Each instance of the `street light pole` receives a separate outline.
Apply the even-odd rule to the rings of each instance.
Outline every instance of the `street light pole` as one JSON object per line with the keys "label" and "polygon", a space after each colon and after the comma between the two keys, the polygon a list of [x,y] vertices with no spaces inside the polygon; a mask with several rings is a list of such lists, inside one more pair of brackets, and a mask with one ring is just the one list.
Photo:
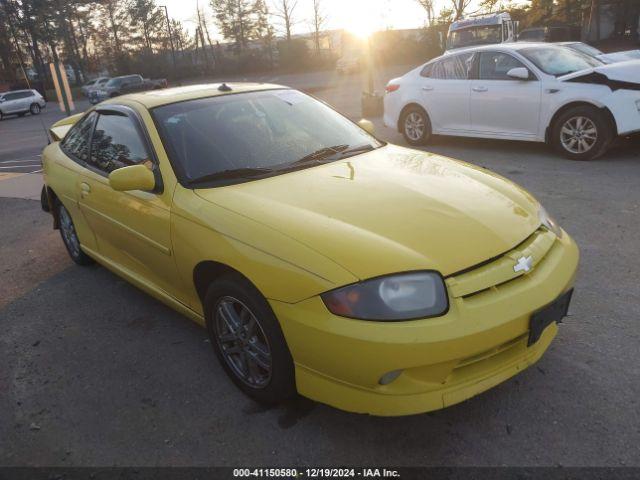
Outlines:
{"label": "street light pole", "polygon": [[165,12],[170,43],[172,53],[172,57],[174,72],[174,79],[176,76],[177,70],[175,52],[174,44],[171,29],[170,21],[168,13],[168,10],[166,5],[162,5],[161,8],[164,8]]}

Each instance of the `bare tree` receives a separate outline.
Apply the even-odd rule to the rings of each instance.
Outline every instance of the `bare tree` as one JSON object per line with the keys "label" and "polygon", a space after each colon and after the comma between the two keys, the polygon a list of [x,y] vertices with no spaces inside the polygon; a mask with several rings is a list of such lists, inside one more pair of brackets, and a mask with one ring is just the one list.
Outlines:
{"label": "bare tree", "polygon": [[292,28],[297,22],[293,17],[295,8],[296,8],[299,0],[276,0],[274,7],[274,16],[280,18],[284,25],[285,32],[287,41],[290,41],[292,36],[291,32]]}
{"label": "bare tree", "polygon": [[451,2],[455,16],[454,15],[454,20],[458,20],[459,19],[463,16],[464,12],[469,5],[471,4],[472,0],[451,0]]}
{"label": "bare tree", "polygon": [[319,57],[320,53],[320,33],[327,19],[322,9],[322,0],[313,0],[313,15],[312,22],[314,37],[314,42],[316,53]]}
{"label": "bare tree", "polygon": [[428,23],[429,26],[433,25],[433,21],[435,20],[434,5],[434,0],[416,0],[418,4],[422,6],[425,10],[427,15]]}

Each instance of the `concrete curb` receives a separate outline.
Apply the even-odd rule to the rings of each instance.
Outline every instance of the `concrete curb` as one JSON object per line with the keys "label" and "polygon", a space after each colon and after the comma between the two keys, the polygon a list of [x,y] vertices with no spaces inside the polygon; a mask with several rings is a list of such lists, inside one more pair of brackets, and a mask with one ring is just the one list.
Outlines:
{"label": "concrete curb", "polygon": [[11,173],[0,174],[0,197],[39,200],[43,183],[42,175],[38,173],[27,174]]}

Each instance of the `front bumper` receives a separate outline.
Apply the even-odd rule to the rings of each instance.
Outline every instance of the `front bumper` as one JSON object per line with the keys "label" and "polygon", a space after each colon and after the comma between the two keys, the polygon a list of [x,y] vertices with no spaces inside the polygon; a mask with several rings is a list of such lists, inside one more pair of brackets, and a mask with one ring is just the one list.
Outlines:
{"label": "front bumper", "polygon": [[[270,301],[271,305],[280,322],[295,363],[297,388],[300,394],[344,410],[385,416],[413,414],[443,408],[465,400],[504,381],[538,360],[556,335],[558,327],[555,323],[548,326],[534,345],[527,347],[530,314],[548,304],[573,285],[579,255],[577,246],[566,233],[562,239],[557,239],[543,261],[527,274],[497,287],[468,296],[453,297],[449,291],[451,308],[445,316],[431,319],[388,323],[353,320],[331,315],[318,296],[295,304]],[[402,369],[402,374],[390,384],[380,385],[379,380],[385,373]]]}

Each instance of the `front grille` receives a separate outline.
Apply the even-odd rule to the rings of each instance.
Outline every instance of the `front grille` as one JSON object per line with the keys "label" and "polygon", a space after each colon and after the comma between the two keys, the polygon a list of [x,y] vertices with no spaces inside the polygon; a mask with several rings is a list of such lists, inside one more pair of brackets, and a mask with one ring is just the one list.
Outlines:
{"label": "front grille", "polygon": [[[553,246],[556,239],[556,235],[544,227],[540,227],[524,241],[508,252],[499,256],[446,278],[447,289],[454,298],[467,298],[498,287],[516,280],[530,272],[534,271],[544,259]],[[517,272],[513,268],[521,257],[532,257],[532,269],[528,272],[521,271]]]}

